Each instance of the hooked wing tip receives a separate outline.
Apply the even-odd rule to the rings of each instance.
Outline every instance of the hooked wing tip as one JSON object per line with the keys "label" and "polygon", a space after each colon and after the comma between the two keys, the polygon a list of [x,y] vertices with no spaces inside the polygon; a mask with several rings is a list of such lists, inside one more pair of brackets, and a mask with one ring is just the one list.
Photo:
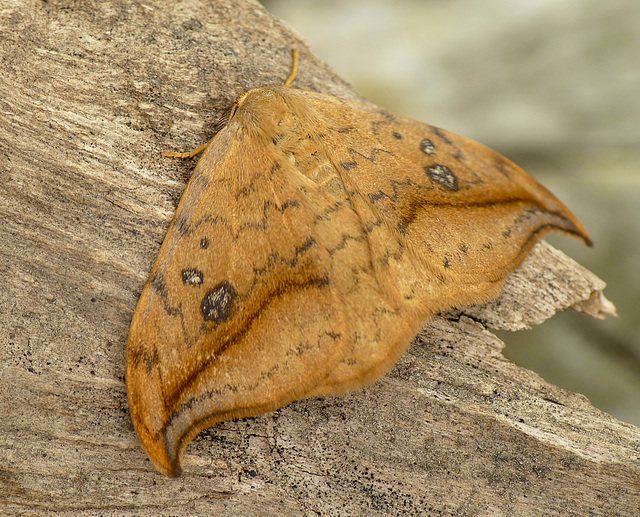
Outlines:
{"label": "hooked wing tip", "polygon": [[164,475],[171,478],[177,478],[183,473],[182,464],[181,451],[179,446],[175,442],[173,447],[171,440],[162,439],[162,435],[158,439],[154,440],[150,443],[143,443],[143,447],[157,470]]}
{"label": "hooked wing tip", "polygon": [[570,211],[565,207],[565,211],[564,218],[568,224],[568,227],[560,228],[569,234],[583,241],[587,246],[592,247],[594,246],[594,242],[586,229]]}

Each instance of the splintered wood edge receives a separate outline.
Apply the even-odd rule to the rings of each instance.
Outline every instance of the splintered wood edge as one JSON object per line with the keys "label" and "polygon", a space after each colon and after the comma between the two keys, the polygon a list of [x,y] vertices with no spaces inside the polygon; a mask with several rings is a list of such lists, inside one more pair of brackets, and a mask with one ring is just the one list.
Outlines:
{"label": "splintered wood edge", "polygon": [[604,295],[605,282],[562,252],[543,241],[536,245],[529,256],[515,272],[509,276],[499,297],[484,304],[465,307],[443,313],[443,317],[456,319],[461,315],[465,315],[481,323],[488,328],[512,331],[526,329],[539,324],[553,316],[556,312],[570,308],[602,320],[609,315],[616,315],[616,307]]}

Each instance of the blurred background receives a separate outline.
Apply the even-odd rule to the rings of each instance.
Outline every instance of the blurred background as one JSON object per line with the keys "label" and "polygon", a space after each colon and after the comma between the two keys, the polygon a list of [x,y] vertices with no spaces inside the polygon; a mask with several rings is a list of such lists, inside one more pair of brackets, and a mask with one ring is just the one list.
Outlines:
{"label": "blurred background", "polygon": [[567,310],[532,330],[499,334],[507,346],[504,355],[519,365],[534,370],[552,384],[586,395],[594,405],[624,421],[640,426],[640,145],[640,2],[636,0],[391,0],[312,1],[296,0],[263,0],[263,5],[302,35],[314,51],[369,100],[386,109],[467,136],[497,150],[523,167],[565,202],[589,230],[596,244],[592,250],[567,237],[553,236],[547,239],[607,282],[606,296],[617,306],[619,317],[601,321]]}

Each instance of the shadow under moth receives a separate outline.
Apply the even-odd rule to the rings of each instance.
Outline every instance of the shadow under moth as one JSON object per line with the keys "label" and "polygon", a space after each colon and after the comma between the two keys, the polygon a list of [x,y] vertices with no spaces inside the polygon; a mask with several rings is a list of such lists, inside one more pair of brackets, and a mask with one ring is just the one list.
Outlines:
{"label": "shadow under moth", "polygon": [[584,227],[561,201],[515,164],[480,144],[438,128],[359,103],[291,87],[298,69],[295,50],[293,70],[284,85],[250,89],[239,96],[227,124],[205,147],[171,223],[134,314],[127,345],[126,382],[131,416],[143,447],[161,474],[179,476],[184,448],[202,430],[224,420],[252,416],[278,408],[298,399],[356,389],[387,372],[426,322],[440,311],[497,297],[507,276],[520,265],[533,246],[548,232],[561,231],[592,243]]}

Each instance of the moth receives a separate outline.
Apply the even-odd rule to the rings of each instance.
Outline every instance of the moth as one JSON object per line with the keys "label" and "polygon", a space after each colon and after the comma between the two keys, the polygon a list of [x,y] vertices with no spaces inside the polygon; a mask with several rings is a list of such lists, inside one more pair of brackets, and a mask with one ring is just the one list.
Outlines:
{"label": "moth", "polygon": [[548,232],[560,231],[592,244],[587,231],[565,205],[514,163],[480,144],[438,128],[359,103],[291,87],[297,72],[297,54],[294,50],[293,69],[284,85],[250,89],[238,97],[228,123],[206,146],[177,209],[134,314],[127,345],[126,384],[132,420],[143,447],[158,470],[168,476],[179,476],[185,447],[202,430],[224,420],[258,415],[302,398],[349,391],[370,383],[389,370],[424,324],[437,313],[453,307],[482,302],[497,296],[507,276],[520,265],[533,246]]}

